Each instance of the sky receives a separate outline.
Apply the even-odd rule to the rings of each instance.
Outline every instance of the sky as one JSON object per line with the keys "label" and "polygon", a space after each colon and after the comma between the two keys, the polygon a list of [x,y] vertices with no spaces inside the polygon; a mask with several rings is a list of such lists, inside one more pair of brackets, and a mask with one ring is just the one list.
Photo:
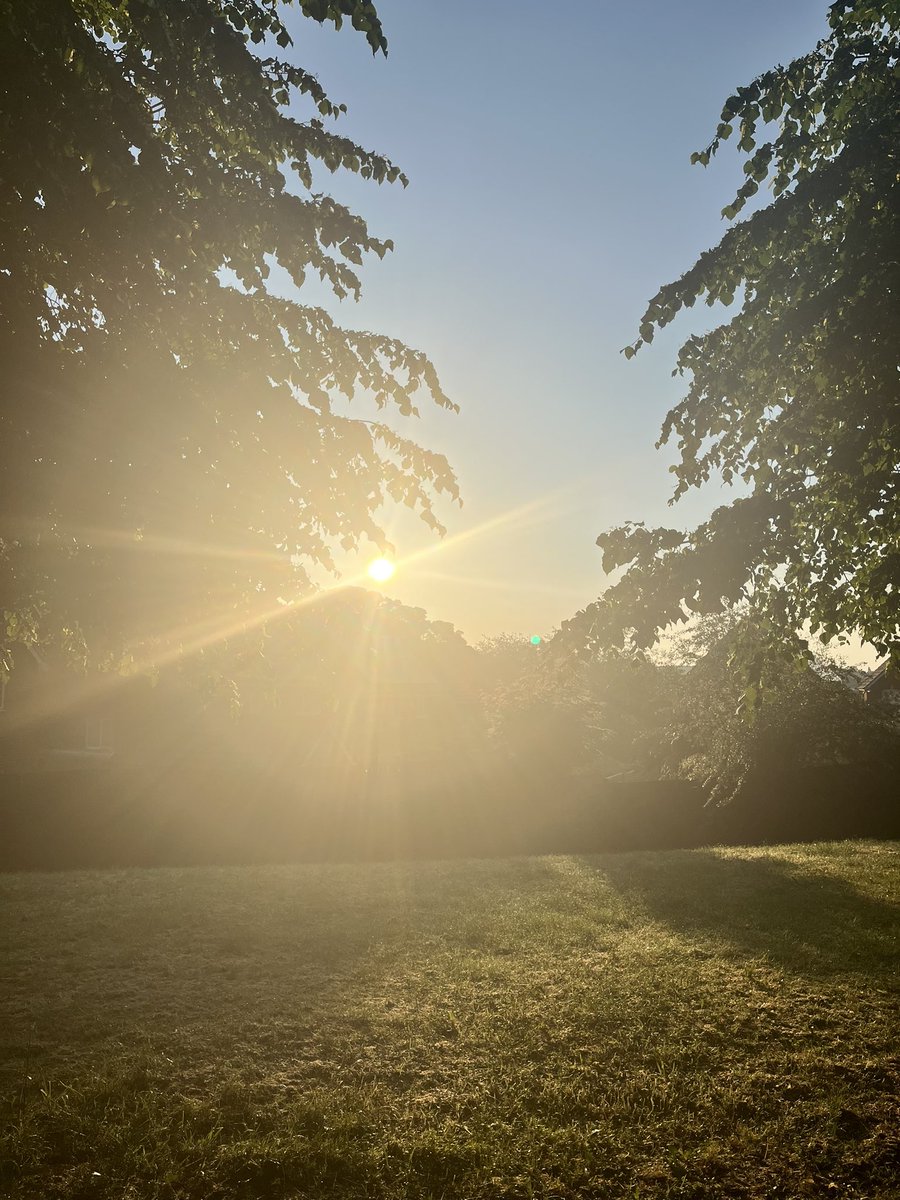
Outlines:
{"label": "sky", "polygon": [[[404,510],[381,514],[397,551],[398,570],[383,591],[461,629],[471,643],[502,632],[545,635],[604,590],[596,534],[629,519],[690,528],[733,494],[713,486],[670,506],[674,452],[654,448],[663,416],[683,393],[671,373],[678,347],[689,335],[724,318],[727,310],[693,312],[670,327],[629,363],[619,351],[635,338],[641,314],[658,287],[681,275],[727,228],[720,214],[744,176],[731,142],[709,169],[690,165],[690,154],[709,143],[725,98],[760,72],[803,53],[826,31],[826,0],[627,0],[570,0],[566,5],[525,0],[382,0],[377,5],[389,42],[389,56],[373,56],[362,35],[347,26],[339,32],[288,12],[299,63],[316,74],[333,100],[349,106],[335,130],[393,159],[411,179],[407,190],[323,172],[315,184],[366,217],[373,234],[394,239],[395,253],[364,266],[362,301],[336,301],[314,282],[295,298],[325,305],[345,327],[388,333],[429,354],[459,415],[423,407],[419,421],[395,420],[396,428],[449,458],[459,478],[463,507],[443,503],[437,513],[449,530],[442,543]],[[369,546],[342,565],[352,578],[377,551]]]}

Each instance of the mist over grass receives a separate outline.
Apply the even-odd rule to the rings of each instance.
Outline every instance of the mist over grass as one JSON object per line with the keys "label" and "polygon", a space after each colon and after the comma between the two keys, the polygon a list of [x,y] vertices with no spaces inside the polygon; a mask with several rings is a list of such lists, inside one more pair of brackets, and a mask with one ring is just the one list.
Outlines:
{"label": "mist over grass", "polygon": [[539,1196],[742,1197],[824,1195],[891,1197],[900,1164],[897,1019],[900,845],[868,842],[808,846],[454,862],[199,868],[2,876],[2,1192],[12,1197],[280,1197]]}

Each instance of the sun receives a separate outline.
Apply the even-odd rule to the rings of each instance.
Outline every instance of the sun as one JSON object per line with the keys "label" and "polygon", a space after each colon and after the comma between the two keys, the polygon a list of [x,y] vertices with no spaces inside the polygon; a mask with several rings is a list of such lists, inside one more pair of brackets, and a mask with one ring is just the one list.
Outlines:
{"label": "sun", "polygon": [[385,582],[391,578],[395,572],[395,564],[383,557],[379,557],[371,562],[368,567],[368,575],[375,581],[381,583]]}

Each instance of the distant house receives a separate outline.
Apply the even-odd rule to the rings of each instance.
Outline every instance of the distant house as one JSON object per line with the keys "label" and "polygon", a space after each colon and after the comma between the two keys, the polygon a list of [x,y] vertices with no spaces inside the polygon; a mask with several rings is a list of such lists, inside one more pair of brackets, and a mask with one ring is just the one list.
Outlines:
{"label": "distant house", "polygon": [[889,659],[868,676],[860,686],[859,690],[867,703],[874,703],[886,708],[893,710],[900,714],[900,667]]}

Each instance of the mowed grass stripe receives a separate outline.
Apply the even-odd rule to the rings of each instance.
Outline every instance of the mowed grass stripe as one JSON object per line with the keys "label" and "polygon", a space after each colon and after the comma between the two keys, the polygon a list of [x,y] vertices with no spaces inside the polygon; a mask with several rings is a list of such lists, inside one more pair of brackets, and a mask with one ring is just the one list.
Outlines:
{"label": "mowed grass stripe", "polygon": [[12,1197],[472,1197],[897,1196],[900,1168],[898,919],[900,846],[844,842],[794,847],[462,862],[151,870],[1,876],[3,1129],[0,1190]]}

